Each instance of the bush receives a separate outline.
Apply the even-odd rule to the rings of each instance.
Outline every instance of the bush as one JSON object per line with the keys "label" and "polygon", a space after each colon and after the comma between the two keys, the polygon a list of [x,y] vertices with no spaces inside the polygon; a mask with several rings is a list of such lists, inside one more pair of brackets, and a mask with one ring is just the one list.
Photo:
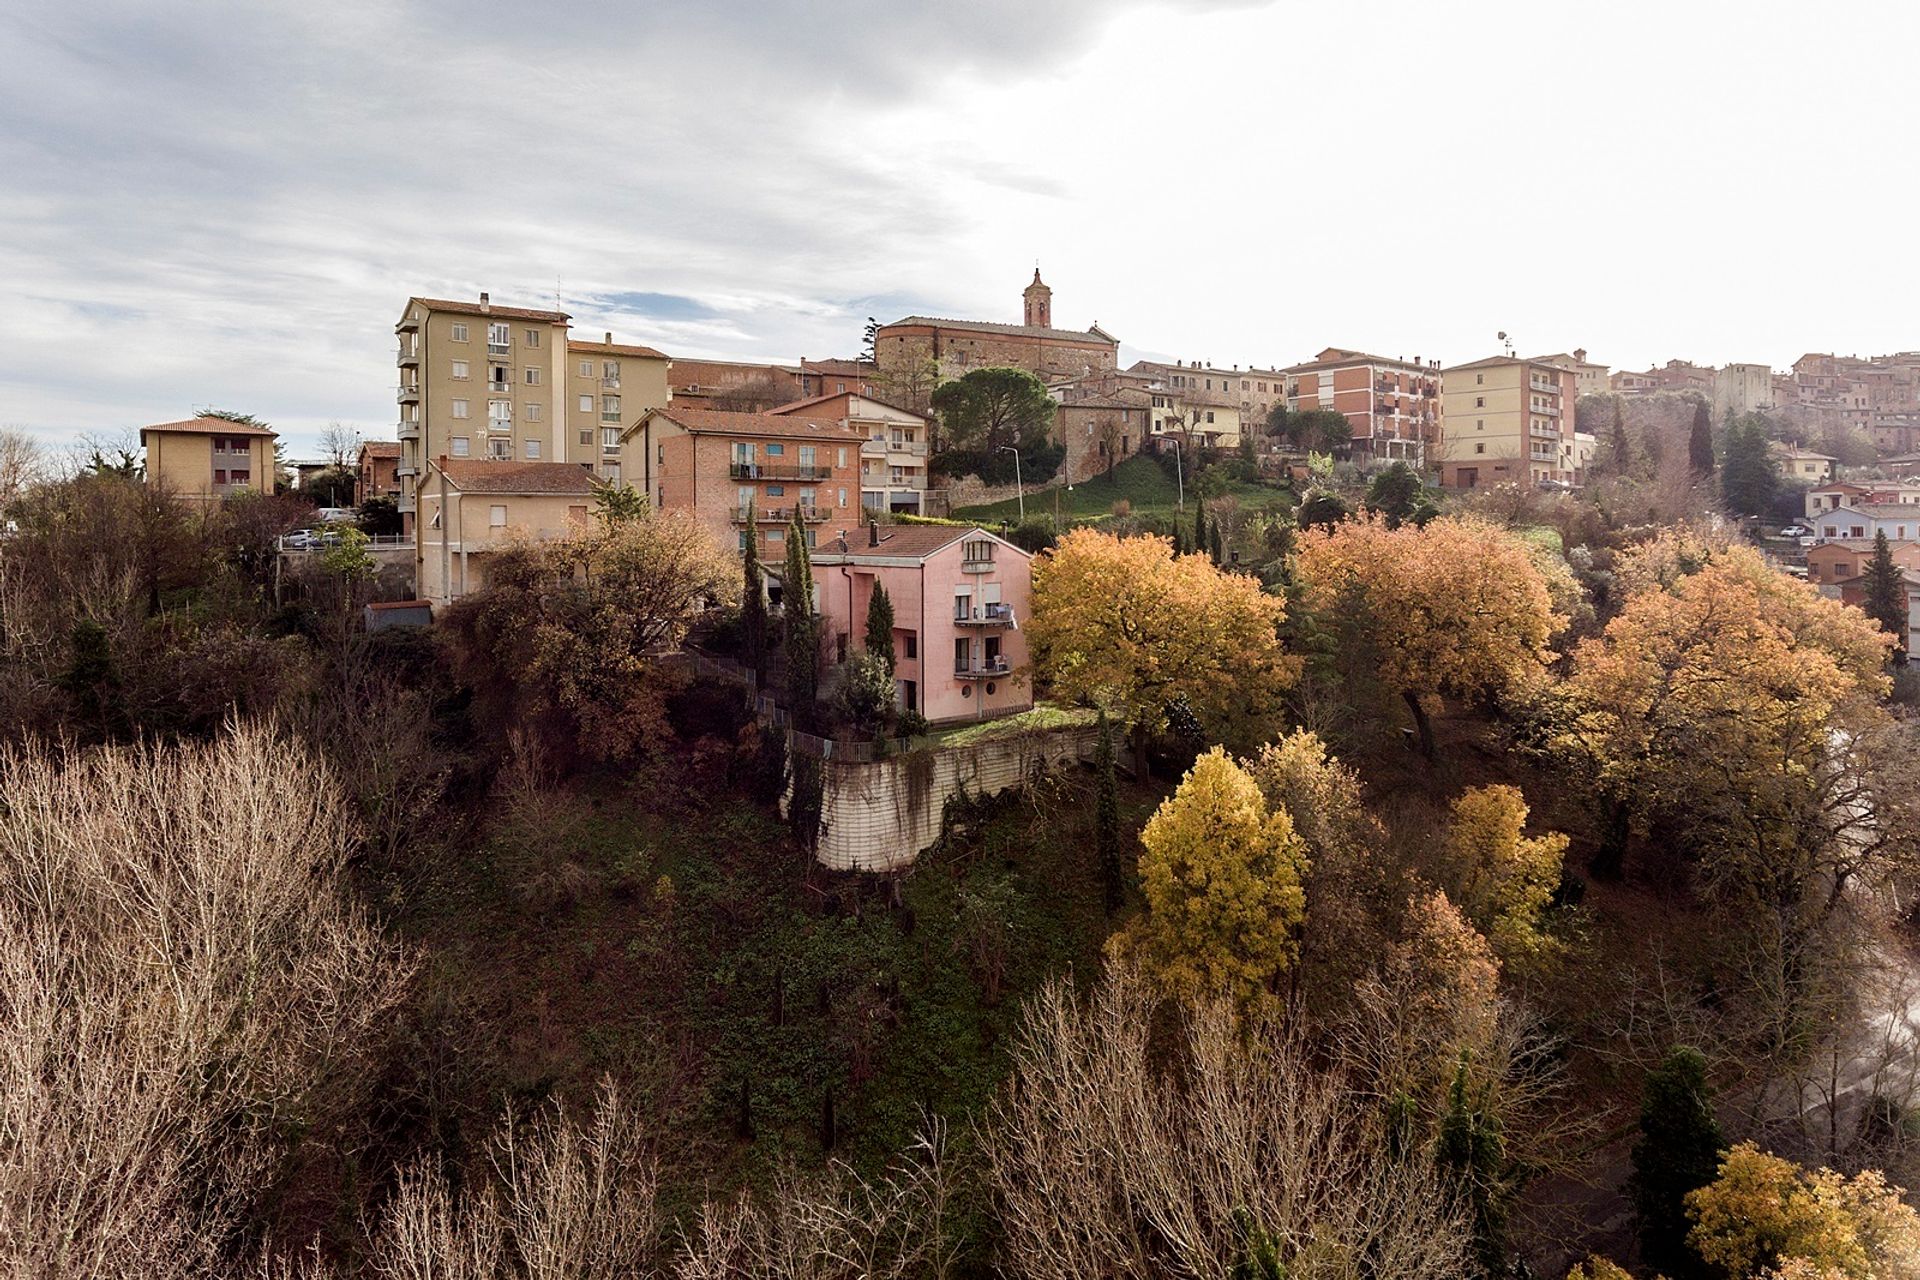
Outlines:
{"label": "bush", "polygon": [[1026,486],[1037,486],[1053,479],[1066,455],[1065,446],[1049,441],[1043,444],[1022,446],[1016,470],[1015,455],[1003,451],[963,450],[946,450],[930,459],[932,469],[951,477],[974,475],[987,485],[1013,484],[1017,478]]}
{"label": "bush", "polygon": [[1050,549],[1058,539],[1052,517],[1043,515],[1028,518],[1025,522],[1009,527],[1005,535],[1010,542],[1032,555]]}

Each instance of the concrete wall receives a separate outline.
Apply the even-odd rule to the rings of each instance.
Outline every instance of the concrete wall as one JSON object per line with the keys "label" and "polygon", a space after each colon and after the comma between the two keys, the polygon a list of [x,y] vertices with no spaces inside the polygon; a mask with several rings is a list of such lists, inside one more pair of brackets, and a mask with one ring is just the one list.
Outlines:
{"label": "concrete wall", "polygon": [[892,871],[909,865],[939,837],[946,801],[963,788],[972,795],[990,795],[1021,785],[1040,771],[1093,757],[1098,729],[1086,726],[1026,733],[965,747],[924,751],[871,763],[824,762],[823,828],[815,854],[820,864],[837,870]]}

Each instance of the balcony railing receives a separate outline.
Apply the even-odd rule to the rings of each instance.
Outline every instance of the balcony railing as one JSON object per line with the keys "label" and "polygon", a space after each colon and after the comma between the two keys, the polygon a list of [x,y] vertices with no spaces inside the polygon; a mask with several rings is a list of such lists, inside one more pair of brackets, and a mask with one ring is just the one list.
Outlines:
{"label": "balcony railing", "polygon": [[603,376],[601,379],[601,385],[603,389],[610,390],[619,390],[622,382],[619,376]]}
{"label": "balcony railing", "polygon": [[734,461],[729,465],[729,478],[738,479],[788,480],[795,481],[822,481],[830,478],[833,470],[829,467],[758,463]]}
{"label": "balcony railing", "polygon": [[502,393],[510,391],[512,384],[504,380],[488,380],[487,389],[491,392]]}
{"label": "balcony railing", "polygon": [[417,439],[420,434],[420,423],[416,421],[403,421],[398,424],[397,431],[397,437],[401,440]]}
{"label": "balcony railing", "polygon": [[417,342],[404,340],[399,344],[398,357],[398,366],[403,367],[418,365],[420,358]]}
{"label": "balcony railing", "polygon": [[1010,666],[1007,659],[1003,657],[964,663],[956,662],[954,672],[955,677],[961,679],[985,679],[1004,676],[1010,673]]}
{"label": "balcony railing", "polygon": [[415,402],[420,398],[421,390],[418,385],[407,385],[403,384],[397,388],[397,401],[402,404]]}
{"label": "balcony railing", "polygon": [[489,356],[505,357],[511,353],[511,344],[498,344],[490,342],[486,345]]}
{"label": "balcony railing", "polygon": [[994,561],[990,559],[982,560],[963,560],[960,567],[963,573],[983,573],[992,571],[994,567]]}
{"label": "balcony railing", "polygon": [[953,620],[956,626],[979,626],[983,627],[1012,625],[1014,621],[1013,611],[1010,605],[1003,603],[994,603],[974,607],[966,615],[956,615]]}

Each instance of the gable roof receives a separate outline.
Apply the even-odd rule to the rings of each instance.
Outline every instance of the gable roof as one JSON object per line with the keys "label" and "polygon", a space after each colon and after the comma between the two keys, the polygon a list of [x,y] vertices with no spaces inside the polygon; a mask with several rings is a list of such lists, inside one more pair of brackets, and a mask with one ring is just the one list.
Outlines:
{"label": "gable roof", "polygon": [[398,442],[376,441],[367,441],[362,444],[361,453],[374,457],[399,457],[401,450]]}
{"label": "gable roof", "polygon": [[1417,369],[1427,373],[1434,372],[1429,366],[1415,361],[1381,356],[1359,350],[1331,347],[1324,349],[1311,360],[1290,366],[1277,372],[1290,373],[1322,368],[1341,367],[1359,364],[1376,364]]}
{"label": "gable roof", "polygon": [[862,377],[877,376],[878,366],[858,360],[846,359],[832,359],[810,360],[803,357],[800,363],[801,372]]}
{"label": "gable roof", "polygon": [[834,402],[846,401],[845,410],[836,417],[857,417],[852,401],[861,400],[896,414],[923,422],[931,422],[928,416],[889,403],[875,396],[852,391],[823,394],[774,407],[766,412],[776,415],[823,416],[802,412],[811,409],[819,409]]}
{"label": "gable roof", "polygon": [[959,541],[987,538],[1027,559],[1032,558],[1024,550],[980,527],[940,525],[882,525],[878,527],[879,545],[869,545],[870,530],[864,524],[837,531],[831,539],[823,538],[812,554],[816,563],[823,558],[836,561],[842,558],[857,561],[863,558],[924,559]]}
{"label": "gable roof", "polygon": [[1093,343],[1101,345],[1117,345],[1119,340],[1095,325],[1084,331],[1076,331],[1046,327],[994,322],[920,316],[915,314],[881,327],[880,332],[906,326],[926,326],[950,329]]}
{"label": "gable roof", "polygon": [[670,359],[666,354],[653,348],[641,345],[612,343],[569,339],[567,346],[570,352],[587,352],[599,354],[624,355],[638,358],[659,359]]}
{"label": "gable roof", "polygon": [[693,408],[670,404],[649,409],[623,435],[628,437],[642,424],[656,417],[667,419],[691,434],[714,434],[768,436],[779,438],[807,437],[857,440],[863,438],[839,419],[798,413],[751,412]]}
{"label": "gable roof", "polygon": [[571,317],[565,312],[501,306],[488,302],[433,299],[415,296],[409,298],[406,310],[417,304],[436,311],[483,316],[504,319],[534,320],[552,323],[566,323]]}
{"label": "gable roof", "polygon": [[277,433],[265,427],[237,422],[216,416],[200,415],[190,419],[144,426],[138,430],[143,438],[149,433],[169,433],[277,437]]}
{"label": "gable roof", "polygon": [[465,493],[586,496],[596,493],[600,486],[585,465],[564,462],[529,462],[442,458],[434,466],[446,476],[449,484]]}

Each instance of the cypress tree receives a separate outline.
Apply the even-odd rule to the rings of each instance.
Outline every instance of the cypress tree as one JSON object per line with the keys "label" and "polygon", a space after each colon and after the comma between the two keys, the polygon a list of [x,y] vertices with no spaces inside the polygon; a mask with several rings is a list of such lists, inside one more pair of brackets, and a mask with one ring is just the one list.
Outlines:
{"label": "cypress tree", "polygon": [[1613,402],[1613,417],[1611,435],[1611,468],[1615,475],[1625,475],[1631,464],[1631,445],[1625,428],[1621,401],[1616,396]]}
{"label": "cypress tree", "polygon": [[787,667],[787,689],[796,728],[811,731],[816,717],[818,670],[818,629],[812,606],[813,582],[802,508],[796,506],[787,534],[783,576],[783,609],[785,621],[785,651]]}
{"label": "cypress tree", "polygon": [[883,658],[889,675],[893,673],[895,664],[893,637],[894,611],[884,585],[876,582],[869,604],[865,636],[865,647],[868,652]]}
{"label": "cypress tree", "polygon": [[1210,534],[1208,548],[1212,559],[1216,566],[1224,566],[1225,561],[1224,538],[1220,522],[1217,517],[1210,520],[1209,525]]}
{"label": "cypress tree", "polygon": [[1749,417],[1730,426],[1724,441],[1724,456],[1720,479],[1723,501],[1730,513],[1739,516],[1762,516],[1770,509],[1780,481],[1776,464],[1768,451],[1768,441],[1758,422]]}
{"label": "cypress tree", "polygon": [[754,504],[750,497],[744,515],[746,530],[743,551],[743,576],[742,629],[747,658],[758,682],[764,684],[767,652],[767,615],[764,591],[764,578],[758,555],[759,534]]}
{"label": "cypress tree", "polygon": [[1196,499],[1196,514],[1191,549],[1196,553],[1205,554],[1209,546],[1207,530],[1208,526],[1208,516],[1204,499]]}
{"label": "cypress tree", "polygon": [[1889,542],[1883,529],[1876,531],[1872,555],[1863,573],[1864,603],[1865,612],[1885,630],[1892,634],[1899,645],[1899,654],[1904,658],[1908,617],[1907,592],[1903,574],[1893,559]]}
{"label": "cypress tree", "polygon": [[1724,1142],[1714,1113],[1704,1056],[1690,1046],[1676,1046],[1647,1078],[1639,1120],[1640,1134],[1631,1152],[1633,1171],[1629,1184],[1638,1217],[1642,1256],[1649,1266],[1677,1279],[1702,1275],[1706,1271],[1685,1243],[1689,1225],[1684,1202],[1686,1194],[1713,1181]]}
{"label": "cypress tree", "polygon": [[1111,721],[1103,708],[1098,719],[1098,737],[1095,760],[1097,793],[1096,798],[1096,845],[1107,911],[1110,915],[1121,906],[1124,895],[1124,874],[1122,866],[1114,738]]}
{"label": "cypress tree", "polygon": [[1699,477],[1711,475],[1715,468],[1710,411],[1705,401],[1698,401],[1696,406],[1689,438],[1689,459],[1692,472]]}

